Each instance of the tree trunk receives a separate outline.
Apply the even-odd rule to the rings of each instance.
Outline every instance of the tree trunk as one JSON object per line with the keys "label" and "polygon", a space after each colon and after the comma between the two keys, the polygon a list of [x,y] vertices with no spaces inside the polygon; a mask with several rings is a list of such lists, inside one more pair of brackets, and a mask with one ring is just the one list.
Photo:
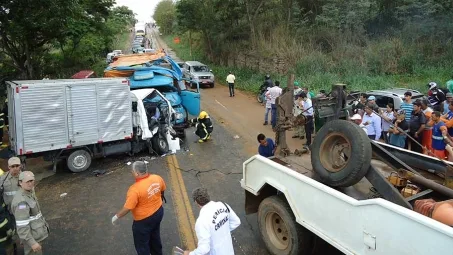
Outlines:
{"label": "tree trunk", "polygon": [[29,46],[26,40],[25,42],[25,50],[26,60],[24,64],[24,65],[26,69],[26,75],[27,79],[33,79],[34,75],[33,65],[31,55],[29,50]]}
{"label": "tree trunk", "polygon": [[288,0],[288,6],[287,21],[287,25],[286,23],[287,30],[289,30],[291,21],[292,13],[293,0]]}
{"label": "tree trunk", "polygon": [[255,20],[256,18],[258,13],[261,7],[264,2],[264,0],[261,1],[258,6],[255,10],[252,16],[252,11],[250,5],[249,6],[249,1],[245,1],[247,17],[250,28],[251,35],[251,39],[253,50],[256,46],[256,41],[257,43],[256,36]]}
{"label": "tree trunk", "polygon": [[191,58],[192,56],[192,43],[191,32],[189,29],[189,54]]}

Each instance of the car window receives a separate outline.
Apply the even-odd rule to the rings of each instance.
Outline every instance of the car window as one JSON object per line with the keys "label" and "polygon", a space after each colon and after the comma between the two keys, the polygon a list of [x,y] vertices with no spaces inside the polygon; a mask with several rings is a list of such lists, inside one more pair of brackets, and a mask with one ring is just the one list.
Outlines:
{"label": "car window", "polygon": [[382,108],[386,108],[388,103],[392,103],[394,106],[394,101],[392,97],[385,96],[375,95],[376,99],[376,103],[378,106],[378,107]]}
{"label": "car window", "polygon": [[209,70],[207,66],[193,66],[194,72],[209,72]]}

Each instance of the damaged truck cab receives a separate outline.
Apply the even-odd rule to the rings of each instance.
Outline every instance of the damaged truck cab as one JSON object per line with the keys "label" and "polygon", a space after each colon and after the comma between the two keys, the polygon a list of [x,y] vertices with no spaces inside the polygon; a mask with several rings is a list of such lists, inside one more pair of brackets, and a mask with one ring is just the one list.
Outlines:
{"label": "damaged truck cab", "polygon": [[[174,117],[172,121],[173,127],[179,137],[184,139],[185,133],[185,129],[189,127],[189,115],[196,116],[200,113],[200,97],[199,84],[195,90],[190,90],[186,87],[182,71],[178,64],[170,57],[157,54],[143,54],[139,56],[122,56],[118,60],[107,67],[104,73],[104,77],[128,77],[131,90],[150,88],[156,89],[169,101],[175,112]],[[130,60],[133,57],[135,58]]]}

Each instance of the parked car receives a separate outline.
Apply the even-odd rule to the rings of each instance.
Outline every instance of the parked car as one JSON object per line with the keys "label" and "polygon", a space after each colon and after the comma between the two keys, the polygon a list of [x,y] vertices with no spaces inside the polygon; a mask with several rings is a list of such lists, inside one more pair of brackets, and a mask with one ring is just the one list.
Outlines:
{"label": "parked car", "polygon": [[112,53],[108,53],[106,57],[106,63],[109,64],[114,61],[113,60],[113,59],[115,55]]}
{"label": "parked car", "polygon": [[186,63],[182,62],[176,62],[177,65],[183,70],[184,70],[184,64]]}
{"label": "parked car", "polygon": [[141,45],[140,43],[133,43],[132,46],[132,52],[134,53],[138,53],[138,49],[143,47]]}
{"label": "parked car", "polygon": [[408,91],[412,92],[412,101],[414,101],[418,99],[422,99],[426,98],[425,95],[420,92],[419,91],[405,88],[390,88],[392,89],[378,90],[372,90],[365,92],[369,96],[375,96],[376,98],[376,104],[381,108],[386,108],[388,103],[392,103],[393,104],[395,109],[401,109],[401,104],[403,103],[404,97],[404,93]]}
{"label": "parked car", "polygon": [[215,83],[215,77],[210,68],[206,65],[200,62],[196,61],[188,61],[184,63],[184,65],[183,70],[185,79],[186,78],[192,80],[191,85],[193,87],[195,87],[197,82],[201,85],[208,85],[212,88],[214,87]]}
{"label": "parked car", "polygon": [[144,53],[150,53],[155,54],[157,51],[155,49],[145,48],[144,51]]}

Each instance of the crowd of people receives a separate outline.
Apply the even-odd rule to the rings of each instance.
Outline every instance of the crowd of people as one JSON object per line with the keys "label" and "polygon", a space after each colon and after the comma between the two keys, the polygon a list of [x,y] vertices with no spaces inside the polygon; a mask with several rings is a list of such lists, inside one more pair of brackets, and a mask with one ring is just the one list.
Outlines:
{"label": "crowd of people", "polygon": [[[327,96],[325,90],[320,90],[319,94],[316,95],[306,87],[301,87],[298,81],[294,81],[294,95],[293,114],[294,134],[291,138],[305,139],[306,143],[302,146],[306,147],[310,146],[312,142],[312,136],[314,133],[315,127],[314,122],[314,111],[313,104],[311,99],[316,97],[323,98]],[[265,108],[264,121],[263,125],[269,125],[269,113],[271,113],[271,119],[270,123],[274,132],[277,124],[277,110],[276,99],[283,94],[283,90],[280,86],[280,82],[278,81],[273,82],[270,77],[270,75],[266,75],[264,83],[260,86],[260,91],[264,91],[265,97],[265,103],[264,101]],[[259,144],[259,154],[266,157],[274,156],[276,145],[274,141],[270,138],[266,138],[264,134],[258,134],[257,139]]]}
{"label": "crowd of people", "polygon": [[[393,103],[388,103],[384,110],[377,105],[375,96],[361,93],[358,99],[352,102],[352,113],[348,119],[360,126],[370,139],[387,143],[391,145],[443,159],[453,160],[453,78],[447,82],[447,88],[440,88],[434,81],[427,84],[428,91],[427,96],[413,100],[411,91],[405,92],[402,102],[397,109]],[[294,117],[294,133],[292,138],[306,139],[304,146],[310,146],[314,127],[314,112],[311,99],[315,97],[327,97],[323,89],[317,96],[305,87],[301,88],[297,80],[294,84],[294,94],[295,98],[293,111]],[[269,125],[268,116],[271,112],[271,119],[270,123],[275,132],[277,111],[276,100],[282,93],[279,81],[273,83],[269,76],[265,76],[265,81],[259,90],[265,90],[265,113],[263,125]],[[266,138],[264,134],[259,134],[257,138],[259,145],[259,154],[266,157],[274,156],[277,144],[270,138]]]}
{"label": "crowd of people", "polygon": [[349,118],[364,130],[370,139],[378,141],[383,141],[391,145],[443,159],[453,160],[453,94],[446,89],[439,88],[435,82],[428,83],[428,96],[413,101],[411,91],[405,92],[403,101],[397,110],[392,103],[388,103],[385,109],[380,109],[376,104],[374,96],[368,96],[365,94],[361,94],[358,100],[353,103],[353,115]]}

